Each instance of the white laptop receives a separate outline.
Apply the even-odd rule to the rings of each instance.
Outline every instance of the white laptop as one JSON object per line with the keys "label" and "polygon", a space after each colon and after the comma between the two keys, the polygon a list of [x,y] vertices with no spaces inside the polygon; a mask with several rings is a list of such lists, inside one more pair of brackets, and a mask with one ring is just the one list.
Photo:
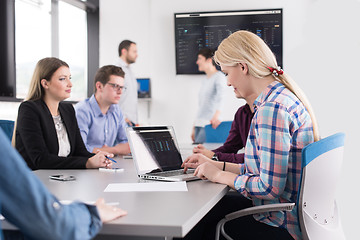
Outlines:
{"label": "white laptop", "polygon": [[199,178],[193,175],[194,169],[189,169],[185,175],[181,166],[183,161],[182,160],[178,145],[175,137],[175,133],[173,128],[169,126],[153,126],[149,127],[127,127],[127,135],[135,166],[138,176],[144,179],[168,181],[185,181],[198,180]]}

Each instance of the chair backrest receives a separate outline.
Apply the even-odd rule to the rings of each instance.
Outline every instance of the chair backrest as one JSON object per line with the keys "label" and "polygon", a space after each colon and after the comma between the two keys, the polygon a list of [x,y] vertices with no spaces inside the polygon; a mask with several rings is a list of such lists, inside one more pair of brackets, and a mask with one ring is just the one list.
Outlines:
{"label": "chair backrest", "polygon": [[14,121],[8,120],[0,120],[0,126],[3,130],[7,136],[10,140],[11,141],[13,133],[14,127]]}
{"label": "chair backrest", "polygon": [[205,126],[206,140],[205,142],[210,143],[224,143],[226,140],[229,134],[230,129],[232,124],[232,121],[224,121],[215,129],[213,129],[211,125],[207,125]]}
{"label": "chair backrest", "polygon": [[345,239],[335,199],[336,190],[336,186],[340,176],[343,159],[344,142],[345,134],[338,133],[308,145],[302,150],[302,175],[301,184],[299,192],[298,205],[300,227],[303,235],[303,239],[320,240],[325,239],[329,240],[334,239],[335,240]]}

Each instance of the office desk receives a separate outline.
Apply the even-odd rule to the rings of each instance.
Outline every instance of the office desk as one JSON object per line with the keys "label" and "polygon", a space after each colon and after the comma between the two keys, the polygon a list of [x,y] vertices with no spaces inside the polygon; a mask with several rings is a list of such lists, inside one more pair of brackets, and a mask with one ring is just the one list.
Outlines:
{"label": "office desk", "polygon": [[[170,239],[173,237],[184,237],[228,191],[228,186],[222,185],[200,180],[187,183],[188,192],[137,192],[115,193],[104,192],[104,190],[109,183],[125,183],[143,182],[136,175],[132,159],[121,159],[117,158],[118,163],[113,165],[126,169],[124,172],[102,172],[96,169],[90,170],[39,170],[34,172],[41,180],[51,192],[61,200],[71,200],[94,201],[100,197],[104,197],[106,202],[119,202],[119,207],[129,212],[128,215],[115,220],[109,223],[104,224],[99,236],[95,239],[115,239],[105,235],[121,235],[124,237],[116,239],[141,239],[133,236],[148,237],[151,239]],[[76,176],[76,181],[65,182],[50,180],[48,176],[57,174],[70,174]],[[4,229],[8,228],[8,223],[3,225]]]}

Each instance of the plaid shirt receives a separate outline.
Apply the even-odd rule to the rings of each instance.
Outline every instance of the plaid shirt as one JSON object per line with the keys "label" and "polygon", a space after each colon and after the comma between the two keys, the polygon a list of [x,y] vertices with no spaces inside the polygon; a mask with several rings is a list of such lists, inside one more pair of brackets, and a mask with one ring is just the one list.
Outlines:
{"label": "plaid shirt", "polygon": [[[240,175],[234,180],[235,188],[246,197],[250,198],[255,206],[268,204],[288,202],[296,202],[300,182],[301,166],[301,152],[304,147],[314,141],[313,135],[312,122],[309,114],[304,106],[296,96],[281,83],[274,81],[262,92],[254,102],[255,110],[255,114],[251,124],[245,150],[245,160],[244,164],[240,164]],[[254,215],[255,219],[264,223],[274,226],[286,228],[295,239],[302,239],[298,219],[297,209],[295,208],[290,212],[277,212]]]}

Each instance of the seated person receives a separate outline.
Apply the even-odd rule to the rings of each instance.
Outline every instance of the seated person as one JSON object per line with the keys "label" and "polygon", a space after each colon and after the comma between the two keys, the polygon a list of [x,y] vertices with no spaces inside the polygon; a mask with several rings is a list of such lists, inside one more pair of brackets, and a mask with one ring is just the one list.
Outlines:
{"label": "seated person", "polygon": [[[227,185],[238,192],[238,196],[225,196],[212,209],[190,232],[184,239],[209,239],[214,238],[216,225],[218,221],[231,212],[251,206],[259,206],[268,204],[296,202],[301,176],[302,149],[309,144],[320,139],[319,132],[314,113],[310,104],[305,95],[297,85],[295,81],[278,66],[274,55],[264,41],[254,33],[247,31],[237,31],[221,42],[214,56],[215,61],[220,64],[222,71],[227,74],[228,85],[233,87],[236,97],[243,96],[249,104],[254,98],[254,115],[248,135],[245,151],[244,164],[238,164],[214,161],[201,154],[194,154],[185,160],[183,164],[185,173],[188,168],[196,168],[194,175],[209,181]],[[226,231],[232,238],[255,239],[274,239],[279,240],[302,239],[298,218],[298,212],[295,207],[292,211],[286,212],[280,211],[256,214],[251,216],[232,220],[227,227]]]}
{"label": "seated person", "polygon": [[202,144],[195,146],[193,150],[194,153],[200,153],[204,155],[209,158],[219,161],[237,163],[244,163],[244,153],[237,154],[239,150],[245,147],[246,141],[250,127],[252,118],[254,114],[252,109],[249,106],[249,104],[245,104],[239,108],[234,117],[229,134],[225,142],[222,146],[218,148],[213,150],[209,150],[205,148]]}
{"label": "seated person", "polygon": [[0,150],[2,154],[0,161],[0,168],[2,172],[0,175],[0,214],[4,216],[6,220],[16,226],[20,232],[10,230],[4,231],[4,238],[2,238],[2,232],[0,226],[0,239],[11,239],[15,238],[36,239],[92,239],[100,230],[102,226],[102,222],[107,222],[127,214],[123,210],[105,204],[103,199],[99,199],[94,206],[78,202],[67,205],[62,205],[55,196],[51,194],[34,174],[29,169],[21,157],[12,147],[4,132],[0,128]]}
{"label": "seated person", "polygon": [[68,64],[61,60],[53,57],[40,60],[37,64],[31,81],[27,98],[19,107],[13,142],[16,148],[32,170],[43,169],[88,168],[111,167],[112,162],[105,157],[113,155],[100,151],[95,155],[87,151],[81,137],[77,123],[74,109],[71,103],[61,102],[70,96],[72,86],[70,70]]}
{"label": "seated person", "polygon": [[125,155],[131,153],[126,135],[126,123],[118,103],[124,90],[124,73],[121,68],[113,65],[108,65],[100,68],[96,73],[94,82],[95,92],[90,98],[80,102],[75,106],[77,119],[81,134],[88,151],[95,153],[100,150],[115,154]]}

